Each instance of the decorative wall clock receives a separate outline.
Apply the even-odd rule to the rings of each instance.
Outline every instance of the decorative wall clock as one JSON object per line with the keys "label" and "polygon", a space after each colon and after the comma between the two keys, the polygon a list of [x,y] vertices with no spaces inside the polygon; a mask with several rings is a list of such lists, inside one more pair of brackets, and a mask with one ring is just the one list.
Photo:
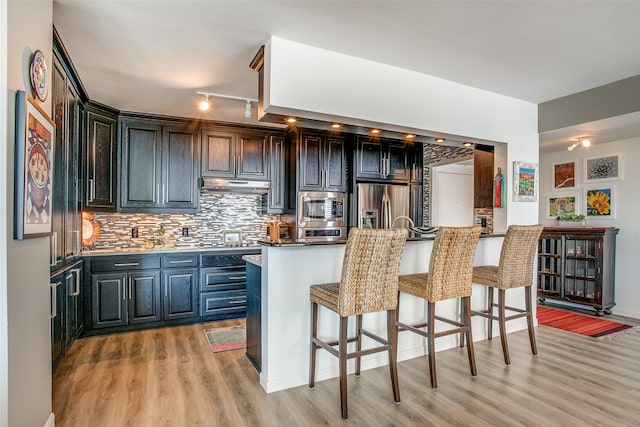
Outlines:
{"label": "decorative wall clock", "polygon": [[32,87],[38,99],[43,102],[46,100],[49,88],[49,79],[46,62],[44,55],[40,50],[36,50],[32,56],[30,68],[30,78]]}

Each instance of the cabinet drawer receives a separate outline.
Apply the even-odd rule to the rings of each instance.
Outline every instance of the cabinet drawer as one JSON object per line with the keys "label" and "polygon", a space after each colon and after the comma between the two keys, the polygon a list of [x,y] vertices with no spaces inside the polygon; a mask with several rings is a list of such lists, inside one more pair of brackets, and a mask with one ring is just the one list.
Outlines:
{"label": "cabinet drawer", "polygon": [[161,261],[159,256],[129,255],[131,256],[105,257],[94,257],[91,263],[91,272],[102,272],[125,271],[145,269],[159,269],[160,267]]}
{"label": "cabinet drawer", "polygon": [[173,268],[198,267],[198,254],[172,254],[170,255],[164,255],[162,258],[162,264],[163,268]]}
{"label": "cabinet drawer", "polygon": [[257,249],[257,250],[246,250],[239,251],[229,254],[201,254],[201,267],[209,268],[210,267],[226,268],[233,267],[244,267],[246,262],[242,260],[242,256],[249,254],[259,254],[261,250]]}
{"label": "cabinet drawer", "polygon": [[230,268],[226,269],[214,268],[205,268],[201,269],[200,282],[200,289],[204,292],[228,290],[233,290],[244,289],[246,286],[246,269],[243,265],[243,267]]}
{"label": "cabinet drawer", "polygon": [[246,311],[246,291],[240,291],[218,292],[209,292],[201,294],[201,316],[205,316],[217,314],[227,313],[235,311]]}

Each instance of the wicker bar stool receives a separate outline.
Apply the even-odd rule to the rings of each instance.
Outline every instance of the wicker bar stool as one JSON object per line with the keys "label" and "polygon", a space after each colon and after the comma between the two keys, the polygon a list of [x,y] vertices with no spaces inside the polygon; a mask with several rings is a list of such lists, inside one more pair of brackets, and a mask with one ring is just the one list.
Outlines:
{"label": "wicker bar stool", "polygon": [[[488,339],[492,340],[492,325],[494,320],[499,321],[500,334],[505,364],[510,365],[510,360],[506,332],[506,322],[523,317],[527,318],[528,330],[532,354],[537,355],[537,349],[533,326],[531,294],[531,288],[533,280],[533,269],[537,244],[543,228],[543,225],[512,225],[508,227],[503,243],[498,266],[478,266],[473,268],[473,283],[489,286],[487,309],[472,312],[471,314],[482,316],[488,319]],[[525,309],[518,308],[505,305],[506,290],[525,286]],[[498,289],[498,304],[494,304],[494,289]],[[506,310],[517,313],[509,316],[506,315]],[[494,315],[494,307],[497,307],[497,315]]]}
{"label": "wicker bar stool", "polygon": [[[400,331],[410,330],[427,338],[428,342],[428,353],[430,377],[432,388],[437,388],[436,364],[435,355],[435,338],[458,333],[467,334],[467,350],[471,374],[474,378],[477,374],[470,320],[470,300],[472,285],[471,279],[474,256],[481,231],[479,226],[471,227],[440,227],[436,235],[431,254],[428,273],[405,275],[399,276],[398,309],[399,314],[400,293],[402,292],[427,300],[427,322],[411,325],[406,324],[396,321],[396,328]],[[459,297],[461,301],[461,321],[446,318],[435,315],[435,302]],[[435,319],[444,322],[455,327],[446,330],[435,332]]]}
{"label": "wicker bar stool", "polygon": [[[316,351],[320,346],[339,359],[341,414],[345,420],[348,416],[347,391],[347,359],[356,358],[355,374],[359,376],[361,356],[377,352],[388,351],[393,396],[396,402],[400,402],[396,358],[396,350],[397,336],[395,328],[399,265],[406,238],[406,229],[385,229],[381,230],[354,228],[349,233],[344,255],[340,283],[310,285],[311,316],[311,344],[309,385],[312,389],[315,384],[315,371]],[[338,341],[324,342],[317,337],[319,304],[340,315],[339,337]],[[387,311],[387,338],[385,339],[362,329],[362,314],[380,311]],[[356,337],[347,338],[347,326],[349,316],[356,316]],[[362,350],[362,334],[378,342],[380,346]],[[347,343],[356,342],[355,352],[347,352]]]}

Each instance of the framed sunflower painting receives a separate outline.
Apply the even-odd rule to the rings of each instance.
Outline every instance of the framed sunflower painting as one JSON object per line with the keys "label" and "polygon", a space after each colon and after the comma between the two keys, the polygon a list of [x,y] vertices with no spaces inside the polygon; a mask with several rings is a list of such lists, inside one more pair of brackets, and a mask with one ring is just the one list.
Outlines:
{"label": "framed sunflower painting", "polygon": [[617,201],[615,193],[615,187],[613,186],[599,185],[601,186],[590,188],[586,188],[585,191],[586,217],[593,219],[611,219],[615,218],[615,210]]}

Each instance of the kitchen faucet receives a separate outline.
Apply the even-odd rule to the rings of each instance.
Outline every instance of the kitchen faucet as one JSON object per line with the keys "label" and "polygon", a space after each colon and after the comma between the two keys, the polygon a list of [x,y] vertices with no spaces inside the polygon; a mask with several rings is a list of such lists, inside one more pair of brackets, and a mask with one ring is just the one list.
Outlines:
{"label": "kitchen faucet", "polygon": [[412,219],[406,216],[402,215],[397,217],[396,217],[393,222],[391,228],[394,228],[398,220],[404,220],[408,221],[410,226],[409,228],[413,229],[415,226],[415,225]]}

